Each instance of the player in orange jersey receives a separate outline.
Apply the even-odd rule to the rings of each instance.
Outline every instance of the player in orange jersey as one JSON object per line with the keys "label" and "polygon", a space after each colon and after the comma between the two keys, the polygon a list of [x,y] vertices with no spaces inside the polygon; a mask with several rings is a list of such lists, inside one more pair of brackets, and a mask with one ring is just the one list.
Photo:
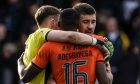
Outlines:
{"label": "player in orange jersey", "polygon": [[[76,4],[73,8],[74,9],[80,14],[80,21],[79,32],[81,32],[87,34],[88,34],[97,38],[101,40],[103,40],[103,37],[93,34],[95,30],[96,24],[96,12],[94,8],[95,7],[93,7],[90,5],[86,3],[78,3],[80,4]],[[111,79],[110,83],[112,83],[113,78],[113,74],[112,76],[110,65],[108,61],[110,60],[112,55],[113,55],[114,50],[113,45],[112,43],[108,42],[108,44],[110,47],[109,46],[110,50],[110,56],[108,55],[103,54],[105,55],[105,61],[107,61],[106,66],[107,64],[106,69],[107,73],[110,79]],[[100,72],[103,70],[101,69],[98,67],[96,67],[100,70],[96,70]],[[102,84],[100,80],[101,79],[97,79],[99,80],[99,84],[101,83]],[[97,72],[96,72],[97,74],[99,73]],[[101,48],[100,45],[99,47]]]}
{"label": "player in orange jersey", "polygon": [[[24,75],[23,80],[27,82],[29,81],[35,76],[42,70],[43,70],[48,63],[49,62],[51,63],[52,67],[52,72],[55,80],[57,84],[75,84],[79,83],[86,84],[95,84],[96,74],[101,84],[109,84],[110,79],[109,78],[106,72],[103,55],[101,53],[97,48],[89,46],[84,46],[74,45],[66,43],[46,42],[41,48],[38,53],[35,57],[32,62],[28,68],[26,68]],[[79,16],[77,12],[75,10],[71,9],[67,9],[62,12],[60,18],[62,19],[60,19],[60,25],[62,29],[67,28],[69,28],[64,30],[68,31],[70,30],[72,31],[76,30],[79,24]],[[96,71],[100,69],[103,71]],[[72,24],[68,24],[71,22],[73,22]],[[65,19],[66,17],[67,19],[67,20]],[[65,22],[63,23],[61,23],[61,22]],[[98,72],[97,73],[97,74],[94,73]]]}
{"label": "player in orange jersey", "polygon": [[[101,40],[103,39],[104,40],[102,36],[95,35],[94,33],[96,25],[96,10],[90,5],[86,3],[78,3],[80,4],[75,4],[77,5],[73,6],[73,10],[74,8],[80,15],[80,19],[79,32],[87,34],[97,38]],[[105,57],[107,62],[108,61],[109,61],[111,57],[112,56],[114,51],[113,44],[112,43],[108,41],[108,43],[107,41],[108,46],[112,46],[110,47],[108,47],[110,51],[110,55],[109,55]]]}

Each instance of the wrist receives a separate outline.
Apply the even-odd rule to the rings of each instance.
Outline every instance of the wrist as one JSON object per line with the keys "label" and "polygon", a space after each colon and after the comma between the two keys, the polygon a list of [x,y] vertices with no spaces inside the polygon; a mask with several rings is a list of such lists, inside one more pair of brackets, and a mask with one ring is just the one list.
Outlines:
{"label": "wrist", "polygon": [[96,38],[92,38],[92,45],[96,45],[97,43],[97,39]]}

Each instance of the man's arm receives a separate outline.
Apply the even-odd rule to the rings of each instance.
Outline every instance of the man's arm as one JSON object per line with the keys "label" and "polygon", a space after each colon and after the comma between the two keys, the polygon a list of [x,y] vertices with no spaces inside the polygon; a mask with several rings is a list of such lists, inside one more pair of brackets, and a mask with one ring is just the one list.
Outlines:
{"label": "man's arm", "polygon": [[[84,45],[95,45],[101,50],[104,55],[105,59],[105,61],[109,61],[111,58],[113,54],[114,50],[113,44],[109,41],[104,38],[103,39],[97,38],[97,36],[96,34],[96,37],[87,35],[82,33],[70,31],[65,31],[55,30],[51,30],[50,32],[46,34],[46,40],[50,41],[63,42],[67,42],[75,44]],[[100,36],[98,36],[98,37],[102,37]]]}
{"label": "man's arm", "polygon": [[23,52],[20,57],[17,61],[18,73],[20,77],[21,78],[22,78],[24,69],[25,69],[25,64],[24,66],[23,60],[24,52]]}
{"label": "man's arm", "polygon": [[44,69],[40,69],[36,67],[37,66],[32,63],[31,62],[28,66],[28,67],[23,70],[24,72],[23,71],[21,79],[24,83],[28,83],[29,82],[43,70]]}
{"label": "man's arm", "polygon": [[99,82],[99,84],[112,84],[113,79],[113,75],[112,75],[110,66],[109,62],[106,63],[106,67],[105,64],[102,62],[98,63],[97,62],[96,69],[96,75]]}
{"label": "man's arm", "polygon": [[96,74],[99,84],[110,84],[109,81],[110,81],[108,76],[106,72],[106,68],[104,63],[102,62],[98,63],[96,65]]}
{"label": "man's arm", "polygon": [[96,76],[99,82],[99,84],[112,84],[113,76],[111,72],[111,70],[110,66],[108,62],[105,62],[105,61],[101,52],[99,51],[95,51],[98,52],[98,55],[96,59],[96,69],[95,67],[96,71]]}
{"label": "man's arm", "polygon": [[31,63],[32,64],[28,64],[30,65],[26,68],[23,62],[23,57],[24,53],[23,52],[20,58],[19,58],[17,63],[18,65],[18,73],[19,75],[21,80],[25,83],[26,83],[32,80],[37,74],[41,72],[41,69],[37,68],[36,67],[36,66]]}
{"label": "man's arm", "polygon": [[48,41],[64,42],[67,42],[75,44],[86,45],[96,45],[97,41],[97,39],[96,38],[92,38],[91,36],[81,33],[77,32],[67,31],[53,30],[52,30],[48,33],[47,37],[46,37]]}
{"label": "man's arm", "polygon": [[50,55],[49,50],[50,52],[49,48],[50,49],[47,43],[45,43],[45,45],[44,43],[40,49],[39,48],[38,54],[34,57],[32,61],[27,67],[26,69],[24,65],[24,64],[22,60],[23,60],[23,55],[21,55],[21,56],[18,60],[18,68],[19,72],[21,75],[20,74],[20,79],[25,83],[30,82],[36,75],[37,77],[37,73],[38,74],[45,68],[48,63],[48,59],[50,58],[48,58]]}

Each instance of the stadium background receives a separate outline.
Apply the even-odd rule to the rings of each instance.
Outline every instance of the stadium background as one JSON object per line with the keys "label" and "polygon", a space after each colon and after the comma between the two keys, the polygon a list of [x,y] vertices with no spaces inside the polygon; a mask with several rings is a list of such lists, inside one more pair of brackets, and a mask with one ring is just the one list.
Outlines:
{"label": "stadium background", "polygon": [[115,47],[115,52],[113,57],[111,61],[111,65],[112,71],[114,75],[114,80],[113,84],[138,84],[138,81],[137,83],[140,70],[139,68],[140,54],[140,19],[139,4],[138,0],[44,0],[42,3],[41,0],[34,1],[36,0],[0,0],[0,84],[20,84],[19,79],[17,72],[17,59],[18,59],[20,55],[24,50],[25,44],[24,46],[25,41],[30,33],[34,32],[37,28],[37,26],[34,19],[34,15],[37,9],[43,4],[47,4],[55,6],[62,9],[66,8],[71,7],[75,4],[81,2],[85,2],[91,4],[96,9],[97,13],[97,24],[95,32],[97,34],[104,35],[108,37],[113,43]]}

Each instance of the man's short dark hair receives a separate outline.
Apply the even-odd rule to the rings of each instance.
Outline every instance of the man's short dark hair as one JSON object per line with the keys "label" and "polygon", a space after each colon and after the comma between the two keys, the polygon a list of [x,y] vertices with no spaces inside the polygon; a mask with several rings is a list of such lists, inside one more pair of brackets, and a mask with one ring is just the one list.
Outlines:
{"label": "man's short dark hair", "polygon": [[80,14],[96,14],[96,10],[94,9],[95,8],[90,5],[86,3],[79,3],[73,6],[73,8]]}
{"label": "man's short dark hair", "polygon": [[75,31],[78,26],[79,28],[79,23],[80,17],[77,11],[71,8],[66,8],[68,9],[64,9],[60,14],[60,26],[62,30],[69,31]]}
{"label": "man's short dark hair", "polygon": [[38,24],[41,25],[42,23],[45,19],[46,18],[52,15],[58,15],[60,12],[61,11],[57,8],[53,6],[47,5],[40,7],[37,11],[35,15],[35,19]]}

